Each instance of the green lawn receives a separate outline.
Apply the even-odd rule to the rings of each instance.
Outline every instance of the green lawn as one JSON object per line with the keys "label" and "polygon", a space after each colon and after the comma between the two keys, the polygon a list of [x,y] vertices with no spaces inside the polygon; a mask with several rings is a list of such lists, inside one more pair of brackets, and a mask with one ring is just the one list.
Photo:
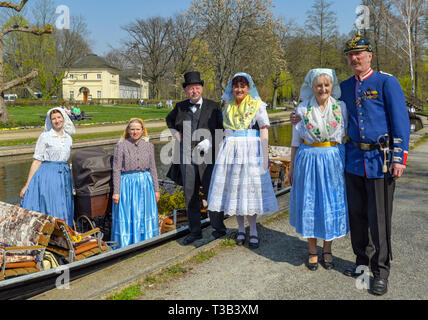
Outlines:
{"label": "green lawn", "polygon": [[[116,122],[125,121],[136,116],[144,120],[165,118],[170,111],[170,109],[162,108],[163,109],[151,108],[141,108],[137,106],[128,105],[118,106],[81,106],[81,110],[85,112],[85,114],[92,115],[93,118],[81,121],[78,123],[93,123]],[[44,119],[40,118],[40,116],[45,116],[47,111],[53,107],[45,106],[17,107],[7,107],[10,119],[9,123],[4,124],[0,124],[0,128],[8,128],[22,126],[31,126],[44,125]]]}

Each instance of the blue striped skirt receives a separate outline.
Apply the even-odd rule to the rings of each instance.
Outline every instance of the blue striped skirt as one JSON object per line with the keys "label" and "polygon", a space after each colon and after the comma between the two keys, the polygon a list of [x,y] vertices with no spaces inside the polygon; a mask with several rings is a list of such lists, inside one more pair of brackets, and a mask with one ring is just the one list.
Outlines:
{"label": "blue striped skirt", "polygon": [[69,226],[73,227],[74,206],[73,191],[73,187],[70,169],[66,162],[58,162],[44,161],[41,165],[32,178],[20,205],[24,208],[30,210],[46,214],[66,221]]}
{"label": "blue striped skirt", "polygon": [[295,159],[293,183],[290,195],[290,224],[295,228],[297,233],[301,234],[305,238],[314,238],[323,239],[329,241],[346,235],[349,231],[349,226],[344,168],[345,161],[345,150],[343,144],[337,146],[327,147],[314,147],[302,144],[297,151]]}
{"label": "blue striped skirt", "polygon": [[111,241],[119,242],[119,248],[139,242],[153,237],[159,235],[159,228],[158,213],[152,176],[149,171],[135,171],[133,172],[126,172],[121,174],[120,191],[120,197],[118,205],[113,202],[112,211],[112,226]]}

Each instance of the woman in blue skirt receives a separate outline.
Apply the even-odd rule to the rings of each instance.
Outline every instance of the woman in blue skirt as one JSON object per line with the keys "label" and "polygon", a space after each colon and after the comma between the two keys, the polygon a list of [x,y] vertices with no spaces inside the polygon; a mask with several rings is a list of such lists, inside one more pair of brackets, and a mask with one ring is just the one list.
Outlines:
{"label": "woman in blue skirt", "polygon": [[321,262],[326,269],[333,269],[332,240],[346,235],[349,231],[349,227],[344,172],[344,146],[342,142],[347,124],[347,115],[346,104],[336,99],[340,98],[340,88],[334,70],[328,69],[312,69],[307,75],[301,89],[300,98],[303,102],[297,107],[296,114],[300,116],[302,120],[293,127],[291,160],[288,177],[292,187],[290,195],[290,224],[295,228],[297,233],[308,239],[309,249],[308,268],[313,271],[318,268],[317,238],[324,240]]}
{"label": "woman in blue skirt", "polygon": [[26,209],[43,213],[66,221],[69,226],[73,226],[74,205],[73,196],[73,188],[71,174],[67,162],[70,156],[72,144],[72,140],[71,135],[75,133],[74,125],[68,116],[62,108],[52,108],[47,113],[44,132],[39,137],[36,145],[34,154],[27,181],[20,193],[21,201],[21,207]]}
{"label": "woman in blue skirt", "polygon": [[157,204],[160,194],[154,155],[154,145],[148,142],[147,132],[142,119],[134,118],[129,121],[128,125],[123,134],[121,141],[115,146],[113,168],[113,188],[112,229],[111,240],[119,243],[119,248],[139,242],[153,237],[159,235],[159,228]]}

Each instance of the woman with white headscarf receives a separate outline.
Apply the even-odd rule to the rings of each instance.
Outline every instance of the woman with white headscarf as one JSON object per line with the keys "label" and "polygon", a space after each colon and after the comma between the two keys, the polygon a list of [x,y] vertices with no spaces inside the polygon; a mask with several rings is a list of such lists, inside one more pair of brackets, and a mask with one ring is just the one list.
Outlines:
{"label": "woman with white headscarf", "polygon": [[257,214],[275,213],[278,209],[277,201],[274,193],[268,168],[268,129],[270,125],[265,103],[261,100],[251,76],[244,73],[236,73],[232,79],[222,97],[226,104],[223,114],[223,122],[226,136],[219,151],[212,174],[208,197],[208,210],[215,212],[223,212],[229,215],[236,215],[238,226],[238,232],[236,240],[238,245],[243,245],[246,238],[244,219],[246,215],[250,227],[249,247],[253,249],[258,248],[259,240],[256,225]]}
{"label": "woman with white headscarf", "polygon": [[333,69],[312,69],[307,75],[300,91],[300,98],[303,102],[297,107],[296,113],[302,120],[293,127],[291,160],[288,177],[292,187],[290,195],[290,224],[295,228],[297,233],[308,239],[309,251],[307,266],[312,272],[318,268],[317,238],[324,240],[321,262],[326,269],[333,269],[332,240],[344,236],[349,232],[349,228],[344,171],[345,150],[342,142],[347,124],[347,110],[344,102],[337,100],[341,94],[339,84]]}
{"label": "woman with white headscarf", "polygon": [[74,125],[68,116],[62,108],[52,108],[47,113],[45,123],[44,132],[40,135],[36,144],[35,150],[27,181],[20,193],[21,201],[21,207],[26,209],[43,213],[66,221],[69,226],[73,227],[74,204],[72,191],[73,187],[70,169],[67,163],[70,156],[72,145],[72,140],[71,135],[75,133]]}

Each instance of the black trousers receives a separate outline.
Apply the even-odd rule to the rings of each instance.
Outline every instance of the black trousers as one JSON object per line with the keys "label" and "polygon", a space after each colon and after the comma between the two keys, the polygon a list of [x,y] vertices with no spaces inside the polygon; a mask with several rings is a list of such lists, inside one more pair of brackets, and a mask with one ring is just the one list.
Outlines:
{"label": "black trousers", "polygon": [[[187,164],[185,165],[181,165],[181,169],[183,182],[184,195],[186,203],[187,212],[187,216],[190,233],[196,235],[201,235],[201,203],[199,193],[201,185],[201,181],[199,173],[198,166],[193,164]],[[214,212],[208,211],[211,226],[218,231],[226,231],[226,227],[224,223],[224,212]]]}
{"label": "black trousers", "polygon": [[[346,174],[346,179],[349,219],[350,223],[351,239],[353,250],[356,256],[356,265],[369,265],[373,274],[379,276],[384,279],[388,279],[390,268],[390,262],[387,241],[387,227],[389,236],[391,237],[391,229],[390,222],[387,226],[385,208],[385,198],[384,179],[371,179],[347,173]],[[395,187],[395,182],[390,176],[387,180],[388,214],[388,221],[391,222],[393,198]]]}

